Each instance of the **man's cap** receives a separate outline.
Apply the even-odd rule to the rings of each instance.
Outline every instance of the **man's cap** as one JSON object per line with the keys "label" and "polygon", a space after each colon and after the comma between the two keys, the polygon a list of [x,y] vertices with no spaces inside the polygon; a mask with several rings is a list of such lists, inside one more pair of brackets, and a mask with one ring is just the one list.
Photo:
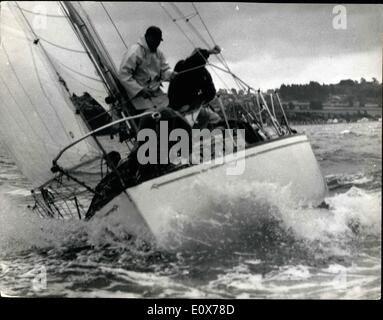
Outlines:
{"label": "man's cap", "polygon": [[159,39],[163,40],[162,36],[162,32],[161,29],[155,26],[150,26],[146,31],[145,35],[149,35],[155,37]]}

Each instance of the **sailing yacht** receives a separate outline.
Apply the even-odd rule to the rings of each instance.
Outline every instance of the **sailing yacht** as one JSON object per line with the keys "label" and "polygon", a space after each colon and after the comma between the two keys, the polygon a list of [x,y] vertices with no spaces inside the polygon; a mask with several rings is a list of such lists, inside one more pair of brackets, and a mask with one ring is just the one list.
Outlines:
{"label": "sailing yacht", "polygon": [[[108,152],[117,148],[123,156],[130,155],[136,141],[137,121],[144,116],[158,116],[156,112],[137,114],[125,93],[119,80],[115,64],[90,16],[80,2],[42,2],[40,11],[25,2],[1,2],[0,99],[0,126],[1,138],[19,168],[32,184],[31,196],[34,202],[32,210],[44,218],[48,217],[64,219],[73,217],[84,219],[91,203],[97,193],[97,185],[105,175],[104,159]],[[254,92],[254,106],[238,106],[234,113],[266,138],[262,141],[245,144],[244,150],[234,149],[231,153],[216,155],[214,161],[204,161],[198,164],[177,166],[156,176],[128,186],[96,210],[92,219],[102,219],[111,215],[120,215],[126,220],[132,234],[165,246],[164,228],[181,212],[191,215],[209,208],[209,194],[194,187],[195,182],[201,180],[214,181],[219,185],[229,185],[235,183],[267,182],[291,187],[293,199],[303,205],[319,205],[323,200],[328,189],[306,134],[296,134],[290,127],[277,92],[271,96],[268,103],[261,91],[253,89],[232,72],[224,62],[222,67],[216,66],[216,70],[230,73],[238,84]],[[118,118],[96,129],[92,128],[76,104],[74,97],[80,97],[87,93],[111,115],[118,110]],[[106,136],[99,137],[98,133],[112,127],[127,133],[128,139],[121,139],[121,143]],[[175,23],[181,20],[173,15],[181,12],[176,4],[160,4]],[[229,127],[230,114],[220,102],[221,110]],[[241,174],[230,173],[237,165],[242,165]],[[116,166],[113,170],[119,176],[123,173]],[[283,118],[284,126],[277,120],[278,114]],[[51,37],[58,32],[66,37]]]}

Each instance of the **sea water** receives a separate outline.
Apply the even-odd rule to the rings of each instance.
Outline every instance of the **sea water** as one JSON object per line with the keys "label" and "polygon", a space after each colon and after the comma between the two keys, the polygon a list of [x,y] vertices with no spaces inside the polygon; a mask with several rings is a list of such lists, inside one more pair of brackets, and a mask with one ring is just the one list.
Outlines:
{"label": "sea water", "polygon": [[211,205],[200,215],[191,217],[186,214],[168,227],[169,238],[175,241],[166,249],[146,248],[131,242],[122,222],[111,217],[101,223],[96,221],[85,222],[42,219],[28,209],[30,186],[3,149],[0,150],[0,292],[5,296],[168,298],[190,298],[353,299],[379,299],[381,290],[381,214],[382,132],[381,122],[296,126],[298,132],[305,133],[309,138],[329,187],[328,208],[303,207],[291,201],[291,190],[274,185],[256,183],[220,186],[211,181],[202,181],[197,185],[211,195]]}

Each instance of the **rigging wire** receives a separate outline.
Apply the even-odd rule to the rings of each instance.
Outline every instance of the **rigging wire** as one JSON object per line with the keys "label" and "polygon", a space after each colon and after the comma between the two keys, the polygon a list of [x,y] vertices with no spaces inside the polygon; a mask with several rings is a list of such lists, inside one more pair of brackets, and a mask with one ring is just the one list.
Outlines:
{"label": "rigging wire", "polygon": [[202,65],[200,66],[195,67],[187,69],[186,69],[182,71],[177,72],[177,76],[178,75],[192,71],[203,68],[205,67]]}
{"label": "rigging wire", "polygon": [[[196,11],[201,21],[210,37],[215,47],[217,45],[211,34],[203,20],[193,2],[192,4]],[[223,66],[232,74],[232,73],[222,53],[218,53],[220,54],[216,55],[217,60],[222,63]],[[245,89],[237,79],[232,75],[234,81],[239,89]],[[236,121],[238,121],[238,116],[237,112],[234,112]],[[191,22],[189,25],[192,26]],[[226,114],[223,115],[226,117]],[[197,30],[194,32],[198,32]],[[194,26],[193,29],[195,29]],[[222,59],[220,58],[221,56],[222,58]],[[227,84],[226,87],[228,87]],[[220,105],[222,108],[221,104]]]}
{"label": "rigging wire", "polygon": [[[193,41],[186,33],[181,27],[182,26],[178,25],[176,21],[177,21],[170,13],[160,1],[159,5],[168,16],[175,24],[179,29],[181,32],[188,40],[191,44],[194,49],[196,48],[196,46]],[[218,74],[213,68],[213,71],[222,83],[228,88],[230,87],[225,83],[225,82]],[[202,54],[200,53],[201,56],[206,63],[208,63],[208,62]],[[191,70],[185,70],[185,72],[189,71]],[[223,112],[225,112],[224,109]]]}
{"label": "rigging wire", "polygon": [[216,43],[212,35],[207,27],[207,26],[199,13],[198,9],[197,8],[194,3],[193,1],[192,4],[192,5],[195,10],[196,14],[199,16],[200,20],[205,28],[205,29],[207,32],[214,45],[216,45]]}
{"label": "rigging wire", "polygon": [[[194,48],[196,48],[196,45],[180,26],[176,23],[176,21],[168,11],[162,3],[160,3],[161,8],[165,11],[165,12],[176,25],[180,30],[183,34],[189,41],[193,47]],[[229,86],[227,84],[213,68],[213,71],[215,74],[224,85],[228,90],[229,88]],[[201,54],[200,54],[208,66],[210,64],[205,57]],[[177,6],[175,6],[176,10],[182,15],[182,13]],[[223,113],[225,113],[225,110],[222,110]],[[228,122],[227,124],[228,128],[229,128]]]}
{"label": "rigging wire", "polygon": [[[217,44],[215,40],[212,35],[203,19],[193,1],[192,4],[192,5],[195,10],[197,14],[200,19],[201,22],[210,38],[214,45],[218,45]],[[223,63],[225,67],[229,70],[231,70],[230,69],[227,62],[226,61],[222,53],[219,53],[219,57],[220,55],[222,58]]]}
{"label": "rigging wire", "polygon": [[49,98],[47,93],[46,92],[42,83],[38,69],[36,63],[35,55],[33,51],[33,49],[30,43],[28,43],[31,53],[34,69],[40,88],[45,98],[51,107],[55,114],[57,119],[59,120],[60,124],[68,139],[70,141],[71,139],[62,121],[52,103]]}
{"label": "rigging wire", "polygon": [[[105,95],[106,92],[100,89],[98,89],[88,85],[76,78],[69,72],[64,69],[63,70],[66,74],[69,77],[75,81],[82,86],[83,86],[91,90],[101,93]],[[104,98],[104,97],[97,95],[96,96],[100,98]]]}
{"label": "rigging wire", "polygon": [[[89,51],[91,50],[88,46],[87,41],[80,36],[81,31],[75,28],[75,24],[71,21],[69,17],[69,13],[66,7],[64,8],[63,4],[60,1],[59,3],[62,10],[66,15],[70,24],[71,24],[73,30],[77,36],[79,40],[87,51],[89,57],[91,61],[94,65],[105,87],[109,93],[109,95],[115,97],[116,93],[113,87],[108,81],[106,74],[108,73],[111,75],[112,79],[114,85],[117,85],[117,91],[120,91],[119,83],[115,77],[115,75],[110,68],[105,66],[109,63],[108,62],[104,65],[100,58],[99,48],[93,48],[93,50],[96,49],[96,54],[95,58]],[[113,62],[107,51],[104,47],[104,45],[101,39],[98,39],[100,43],[102,49],[106,55],[106,59],[109,59],[113,70]],[[101,144],[94,135],[93,138],[105,157],[109,157]],[[89,18],[86,14],[84,9],[82,9],[89,23],[91,28],[96,35],[96,38],[100,38],[99,37]],[[124,185],[124,183],[120,176],[120,175],[116,168],[112,168],[117,175],[122,185]],[[78,28],[84,27],[89,33],[88,27],[83,23],[86,23],[82,21]],[[126,125],[130,128],[132,127],[137,130],[134,123],[128,124]],[[81,6],[80,2],[79,4],[80,8]],[[124,192],[128,197],[128,195]],[[121,105],[118,106],[121,107]]]}
{"label": "rigging wire", "polygon": [[8,54],[3,44],[3,49],[8,61],[12,71],[15,76],[16,79],[30,103],[33,108],[38,115],[42,122],[50,137],[53,142],[55,141],[51,133],[46,125],[46,124],[36,106],[33,102],[32,98],[31,97],[23,85],[19,77],[11,60],[10,59]]}
{"label": "rigging wire", "polygon": [[[99,65],[100,62],[99,57],[95,57],[91,54],[87,44],[86,43],[79,33],[80,31],[76,29],[74,24],[70,18],[66,6],[65,8],[61,1],[58,1],[61,10],[66,17],[68,22],[79,41],[82,45],[86,51],[90,60],[93,64],[95,68],[95,69],[99,76],[105,88],[109,95],[114,96],[115,94],[105,78],[105,76],[103,73],[102,69]],[[88,29],[86,25],[81,25],[77,28],[84,27]],[[109,68],[106,72],[110,72]],[[79,4],[81,8],[81,3],[79,3]]]}
{"label": "rigging wire", "polygon": [[66,47],[59,45],[48,40],[44,38],[39,35],[36,34],[37,38],[38,39],[43,41],[53,46],[61,49],[64,50],[76,53],[80,53],[85,54],[87,53],[83,50],[79,50]]}
{"label": "rigging wire", "polygon": [[238,80],[248,87],[249,89],[253,90],[256,94],[260,95],[262,102],[262,110],[257,114],[261,114],[264,111],[268,111],[270,117],[272,121],[275,126],[279,127],[279,129],[277,129],[277,132],[279,132],[280,128],[280,126],[277,120],[268,110],[269,109],[264,107],[266,101],[265,100],[260,92],[258,92],[253,88],[241,79],[239,78],[235,75],[230,72],[219,67],[215,65],[210,63],[211,66],[225,72],[232,74],[232,76],[238,78]]}
{"label": "rigging wire", "polygon": [[[217,44],[215,40],[212,35],[203,19],[198,10],[195,4],[192,1],[192,5],[196,12],[201,22],[210,38],[214,45],[216,46]],[[225,58],[222,53],[221,51],[217,56],[218,60],[225,66],[228,71],[232,73],[230,68]],[[246,90],[246,89],[242,84],[238,82],[236,78],[234,76],[234,80],[237,85],[240,89]]]}
{"label": "rigging wire", "polygon": [[[190,19],[184,19],[187,24],[190,28],[204,44],[208,47],[210,47],[210,44],[206,41],[202,35],[195,26],[191,23]],[[195,6],[193,2],[192,5],[195,11],[195,16],[198,16],[201,22],[205,28],[214,46],[218,45],[217,44],[211,34],[200,14],[196,6]],[[220,54],[216,56],[219,61],[229,70],[228,64],[226,62],[221,52]],[[175,3],[171,3],[171,4],[176,11],[182,16],[183,15],[181,10],[179,9]],[[222,56],[223,61],[221,61],[220,56]]]}
{"label": "rigging wire", "polygon": [[88,79],[102,83],[104,82],[101,80],[88,75],[75,70],[68,66],[52,56],[50,56],[52,60],[53,59],[54,60],[60,65],[66,69],[71,71],[72,72],[81,76]]}
{"label": "rigging wire", "polygon": [[[81,2],[78,2],[79,6],[85,15],[85,19],[88,23],[90,25],[85,27],[91,35],[92,41],[96,40],[95,43],[96,55],[94,63],[100,70],[100,77],[107,79],[105,83],[113,88],[109,90],[111,95],[114,96],[116,95],[115,88],[119,92],[121,91],[121,87],[119,85],[119,81],[116,76],[116,68],[114,64],[113,60],[103,41],[102,37],[98,33],[96,27],[93,25],[91,17],[87,15],[86,10],[82,6]],[[114,83],[110,86],[110,80]],[[107,74],[111,75],[108,77],[105,75]],[[101,58],[103,58],[103,62]]]}
{"label": "rigging wire", "polygon": [[[98,72],[103,83],[110,96],[115,96],[115,92],[110,88],[107,82],[104,78],[105,76],[98,63],[101,63],[99,56],[98,58],[98,62],[93,60],[97,59],[91,55],[87,46],[84,40],[80,36],[76,30],[74,25],[70,19],[67,11],[64,7],[61,2],[59,2],[62,12],[66,15],[70,25],[71,25],[74,32],[79,40],[87,51],[88,55],[90,59],[96,67],[96,71]],[[119,105],[115,105],[108,111],[106,110],[102,113],[91,119],[93,119],[113,111],[116,109],[120,109],[122,107]],[[105,154],[106,158],[107,156],[106,152],[95,136],[93,137],[96,143],[101,150]],[[114,74],[108,67],[105,72],[110,73],[114,82],[116,81]],[[94,29],[89,18],[88,18],[90,25]],[[106,55],[111,59],[106,50]],[[101,46],[104,46],[100,38]],[[120,177],[119,178],[122,184],[124,184]],[[119,173],[116,170],[116,173],[119,177]],[[116,26],[115,27],[118,33],[118,30]],[[104,68],[106,66],[101,66]],[[131,126],[128,124],[129,128]],[[118,82],[117,85],[118,88]],[[113,62],[112,65],[113,67]],[[113,20],[112,21],[113,24]]]}
{"label": "rigging wire", "polygon": [[[35,106],[32,101],[29,95],[26,91],[17,75],[16,71],[11,61],[10,60],[5,48],[4,47],[4,51],[7,56],[7,58],[11,67],[12,71],[14,74],[19,83],[20,87],[22,87],[24,91],[24,92],[29,99],[31,103],[31,105]],[[33,34],[34,32],[25,16],[21,10],[20,11],[26,21],[32,32]],[[45,53],[48,59],[51,63],[54,69],[55,69],[54,66],[49,58],[49,56],[45,51],[43,47],[41,45],[41,47]],[[10,93],[16,104],[18,104],[11,92]],[[46,149],[46,143],[42,143],[42,144]],[[37,115],[38,111],[35,107],[34,108],[36,112]],[[59,77],[59,75],[56,69],[57,76],[58,75]],[[36,68],[36,65],[34,61],[34,65]],[[45,123],[43,121],[43,123],[45,127]],[[49,134],[50,134],[49,130],[47,129]],[[28,123],[28,120],[27,122],[30,126],[31,124]],[[7,86],[8,90],[10,89]],[[45,97],[47,98],[46,95],[45,93]],[[25,115],[22,112],[23,116]],[[32,129],[33,132],[33,127],[31,127]],[[48,154],[47,149],[46,152]],[[34,43],[37,44],[38,42]],[[39,78],[38,74],[37,75]]]}
{"label": "rigging wire", "polygon": [[[58,77],[57,81],[58,80],[61,83],[62,78],[51,58],[47,51],[45,49],[43,45],[40,45],[40,47],[44,53],[47,58],[47,59],[56,73],[56,74]],[[25,21],[33,35],[36,36],[36,34],[22,10],[21,11],[20,7],[16,1],[16,6],[17,6]]]}
{"label": "rigging wire", "polygon": [[[73,32],[76,36],[79,41],[85,49],[88,56],[91,61],[92,61],[92,58],[82,38],[80,37],[71,21],[67,12],[60,1],[58,1],[58,4],[62,13],[64,14],[68,22],[68,23],[71,27]],[[111,94],[111,91],[107,84],[105,83],[104,79],[100,77],[101,80],[105,90],[110,94]]]}
{"label": "rigging wire", "polygon": [[[184,35],[189,41],[193,47],[193,48],[197,48],[196,47],[194,43],[187,35],[182,28],[178,25],[176,21],[161,3],[160,4],[161,8],[164,10],[171,19],[177,26]],[[223,112],[227,128],[230,129],[229,122],[228,124],[226,113],[224,108],[221,102],[219,104],[222,112]],[[216,75],[227,88],[229,88],[228,86],[213,68],[213,71]],[[200,53],[201,56],[207,64],[208,62],[206,58]],[[231,134],[230,135],[231,136],[233,143],[234,141],[234,140]]]}
{"label": "rigging wire", "polygon": [[[60,74],[52,61],[53,57],[52,58],[45,49],[43,45],[40,45],[40,46],[50,63],[52,67],[55,71],[59,78],[59,79],[61,78]],[[38,35],[36,34],[34,30],[30,24],[28,20],[22,11],[17,2],[16,5],[19,9],[30,30],[37,40],[38,39]],[[75,70],[71,69],[71,71],[76,72]],[[56,58],[55,60],[59,63],[60,63]],[[99,80],[97,79],[97,81],[101,81]],[[69,68],[68,66],[67,68]],[[83,76],[85,76],[84,74]]]}
{"label": "rigging wire", "polygon": [[[93,26],[90,18],[88,18],[84,9],[82,9],[86,17],[87,21],[90,26],[91,32],[92,30],[99,42],[94,49],[96,49],[96,56],[90,55],[89,50],[93,50],[91,48],[88,48],[88,54],[96,69],[104,83],[111,95],[115,97],[115,92],[109,86],[110,84],[107,80],[106,74],[108,73],[111,75],[111,79],[107,79],[113,81],[116,86],[117,84],[117,90],[119,91],[118,81],[115,78],[115,76],[111,69],[107,65],[109,61],[113,69],[113,62],[108,52],[104,47],[102,40],[98,35],[96,30]],[[108,160],[108,154],[104,148],[95,136],[92,136],[99,148]],[[125,187],[125,183],[116,167],[112,164],[113,171],[117,176],[120,181],[121,185]],[[77,27],[84,27],[89,33],[88,26],[84,24],[85,22],[81,20],[81,24]],[[101,60],[103,52],[106,56],[105,59],[108,60],[105,66]],[[85,48],[87,48],[85,38],[83,44]],[[101,57],[99,53],[100,45],[102,50]],[[130,196],[124,191],[123,192],[130,200]],[[78,4],[81,9],[81,3],[78,3]],[[135,129],[134,123],[131,124]],[[78,35],[79,40],[81,35]],[[95,37],[93,35],[91,38]],[[65,12],[68,10],[64,10]]]}
{"label": "rigging wire", "polygon": [[[31,123],[28,120],[25,114],[22,109],[23,109],[16,99],[12,92],[8,86],[6,82],[1,75],[1,72],[0,74],[0,78],[11,97],[20,113],[25,120],[25,121],[35,135],[37,137],[40,139],[43,146],[47,154],[48,154],[48,150],[44,140],[35,130]],[[18,123],[20,122],[16,121],[14,121]],[[28,136],[28,135],[29,134],[25,135]]]}
{"label": "rigging wire", "polygon": [[112,18],[102,1],[100,3],[104,10],[111,22],[118,35],[123,43],[126,49],[128,49],[128,46],[122,36],[122,35],[118,29]]}
{"label": "rigging wire", "polygon": [[[185,32],[176,22],[177,19],[174,19],[173,17],[161,2],[160,4],[161,7],[170,18],[177,26],[183,34],[189,41],[192,44],[193,48],[198,48],[195,44],[191,39]],[[199,38],[202,38],[202,41],[209,47],[210,45],[204,40],[202,36],[190,22],[189,24],[186,24],[196,33],[198,33]],[[228,90],[230,88],[229,87],[224,80],[220,77],[218,73],[213,70],[215,74],[224,85]],[[173,5],[174,9],[181,15],[183,16],[182,12],[174,3]],[[208,61],[201,54],[201,56],[206,62],[208,65]],[[240,88],[242,87],[237,83],[235,79],[233,80],[238,84],[236,85]],[[217,57],[220,62],[225,66],[223,62]],[[232,71],[227,70],[230,72]]]}
{"label": "rigging wire", "polygon": [[61,15],[48,14],[36,12],[23,8],[19,6],[18,6],[20,10],[21,10],[28,13],[32,14],[46,17],[61,18],[65,18],[65,16]]}
{"label": "rigging wire", "polygon": [[[176,25],[182,33],[188,40],[191,44],[194,50],[197,47],[193,41],[186,33],[176,22],[175,20],[165,7],[161,4],[163,3],[159,3],[159,4],[164,11]],[[222,83],[228,88],[230,87],[226,84],[226,83],[217,73],[213,68],[213,71]],[[206,63],[207,65],[208,63],[208,62],[202,54],[200,53],[201,56]]]}
{"label": "rigging wire", "polygon": [[[228,66],[226,61],[222,62],[221,59],[217,59],[225,66],[227,70],[222,69],[217,66],[214,67],[229,74],[233,77],[234,81],[240,89],[246,89],[256,91],[252,87],[248,85],[241,79],[232,72]],[[161,7],[178,27],[185,36],[192,44],[195,48],[195,45],[192,40],[188,37],[181,27],[176,23],[177,19],[174,19],[170,13],[166,10],[164,6],[160,3]],[[281,132],[280,127],[278,122],[272,115],[268,109],[263,106],[261,107],[269,112],[268,113],[275,128],[278,134]],[[206,40],[204,40],[201,34],[196,29],[189,20],[186,20],[187,24],[195,33],[200,39],[203,42],[209,46]],[[202,18],[199,13],[194,3],[193,6],[198,14],[201,21],[205,27],[213,43],[215,43],[214,39],[208,29],[206,24],[204,23]],[[170,3],[175,11],[182,16],[185,17],[181,10],[174,3]],[[229,89],[227,85],[217,73],[213,70],[214,72],[224,85]],[[264,104],[266,103],[261,93],[259,93]],[[201,55],[203,57],[207,64],[212,65],[205,58]],[[223,106],[220,102],[221,110]],[[222,112],[225,112],[223,108]],[[225,58],[222,56],[223,60]]]}
{"label": "rigging wire", "polygon": [[[190,28],[205,45],[210,46],[208,42],[204,39],[202,35],[194,26],[189,20],[186,20],[187,24]],[[200,20],[205,28],[214,45],[216,45],[216,43],[206,24],[199,13],[199,12],[196,6],[192,3],[194,9],[197,15],[199,16]],[[218,54],[216,57],[229,72],[233,75],[222,53]],[[236,77],[233,77],[234,81],[240,90],[241,89],[245,91],[246,87],[244,87],[242,83],[238,82]],[[178,8],[176,4],[172,3],[171,4],[175,11],[177,11],[182,17],[183,15],[182,11]],[[174,18],[173,21],[175,20]]]}
{"label": "rigging wire", "polygon": [[[36,41],[38,38],[34,30],[23,12],[17,2],[16,1],[16,5],[23,17],[30,30],[34,36]],[[46,56],[52,67],[55,71],[59,78],[60,78],[60,76],[55,66],[50,58],[50,57],[45,49],[43,45],[39,45]],[[39,41],[36,42],[39,43]]]}
{"label": "rigging wire", "polygon": [[176,22],[177,20],[172,17],[172,16],[162,3],[159,3],[160,6],[163,10],[176,25],[180,30],[183,34],[189,41],[192,45],[193,49],[197,46],[194,45],[194,43],[191,39],[184,31]]}
{"label": "rigging wire", "polygon": [[[206,41],[202,35],[194,25],[193,25],[188,17],[183,15],[182,11],[179,9],[175,3],[171,3],[171,4],[175,11],[177,11],[181,16],[180,20],[181,19],[184,20],[189,27],[204,44],[209,48],[210,44]],[[217,45],[211,34],[199,13],[198,10],[194,4],[193,2],[192,4],[195,11],[194,15],[192,15],[192,17],[197,16],[201,19],[200,20],[205,28],[212,41],[213,45],[215,46]],[[226,62],[223,57],[222,53],[221,53],[215,57],[229,70],[229,68]],[[219,57],[222,56],[223,62]],[[176,21],[180,19],[175,19],[174,19]]]}
{"label": "rigging wire", "polygon": [[[180,15],[181,19],[188,23],[189,27],[192,28],[192,29],[200,40],[208,47],[210,47],[210,45],[196,29],[191,23],[189,25],[190,19],[186,19],[184,18],[185,16],[175,3],[170,3],[170,4],[176,12]],[[177,19],[174,20],[177,21]]]}
{"label": "rigging wire", "polygon": [[194,13],[191,13],[193,14],[186,15],[179,18],[174,19],[174,21],[183,20],[185,19],[187,21],[191,19],[198,14]]}
{"label": "rigging wire", "polygon": [[[12,112],[9,112],[10,115],[13,121],[19,129],[19,132],[24,132],[26,138],[27,137],[28,137],[30,133],[30,132],[25,131],[25,127],[23,127],[20,123],[20,121],[16,121]],[[8,109],[8,110],[12,110],[7,103],[3,100],[1,96],[0,97],[1,102],[2,100],[2,104],[6,105]],[[7,88],[12,98],[15,102],[17,106],[17,108],[20,108],[20,106],[18,106],[16,101],[12,94],[10,93],[9,88]],[[28,148],[27,151],[29,154],[29,159],[32,159],[33,157]],[[6,85],[2,77],[0,76],[1,81]],[[22,151],[25,152],[25,150]],[[28,121],[27,123],[29,124]]]}

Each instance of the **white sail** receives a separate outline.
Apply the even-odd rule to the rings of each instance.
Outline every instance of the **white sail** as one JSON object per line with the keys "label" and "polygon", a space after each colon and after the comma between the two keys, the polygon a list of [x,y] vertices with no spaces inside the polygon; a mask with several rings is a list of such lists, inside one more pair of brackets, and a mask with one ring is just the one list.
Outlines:
{"label": "white sail", "polygon": [[[107,94],[102,82],[89,58],[57,2],[1,2],[1,11],[0,90],[0,137],[11,153],[20,169],[36,188],[54,177],[51,171],[52,161],[63,148],[88,132],[80,116],[75,113],[75,108],[70,99],[70,94],[82,95],[86,91],[101,103]],[[87,139],[68,150],[60,160],[59,164],[67,169],[100,155],[100,151]],[[68,93],[64,85],[58,81],[58,71],[70,93]]]}

